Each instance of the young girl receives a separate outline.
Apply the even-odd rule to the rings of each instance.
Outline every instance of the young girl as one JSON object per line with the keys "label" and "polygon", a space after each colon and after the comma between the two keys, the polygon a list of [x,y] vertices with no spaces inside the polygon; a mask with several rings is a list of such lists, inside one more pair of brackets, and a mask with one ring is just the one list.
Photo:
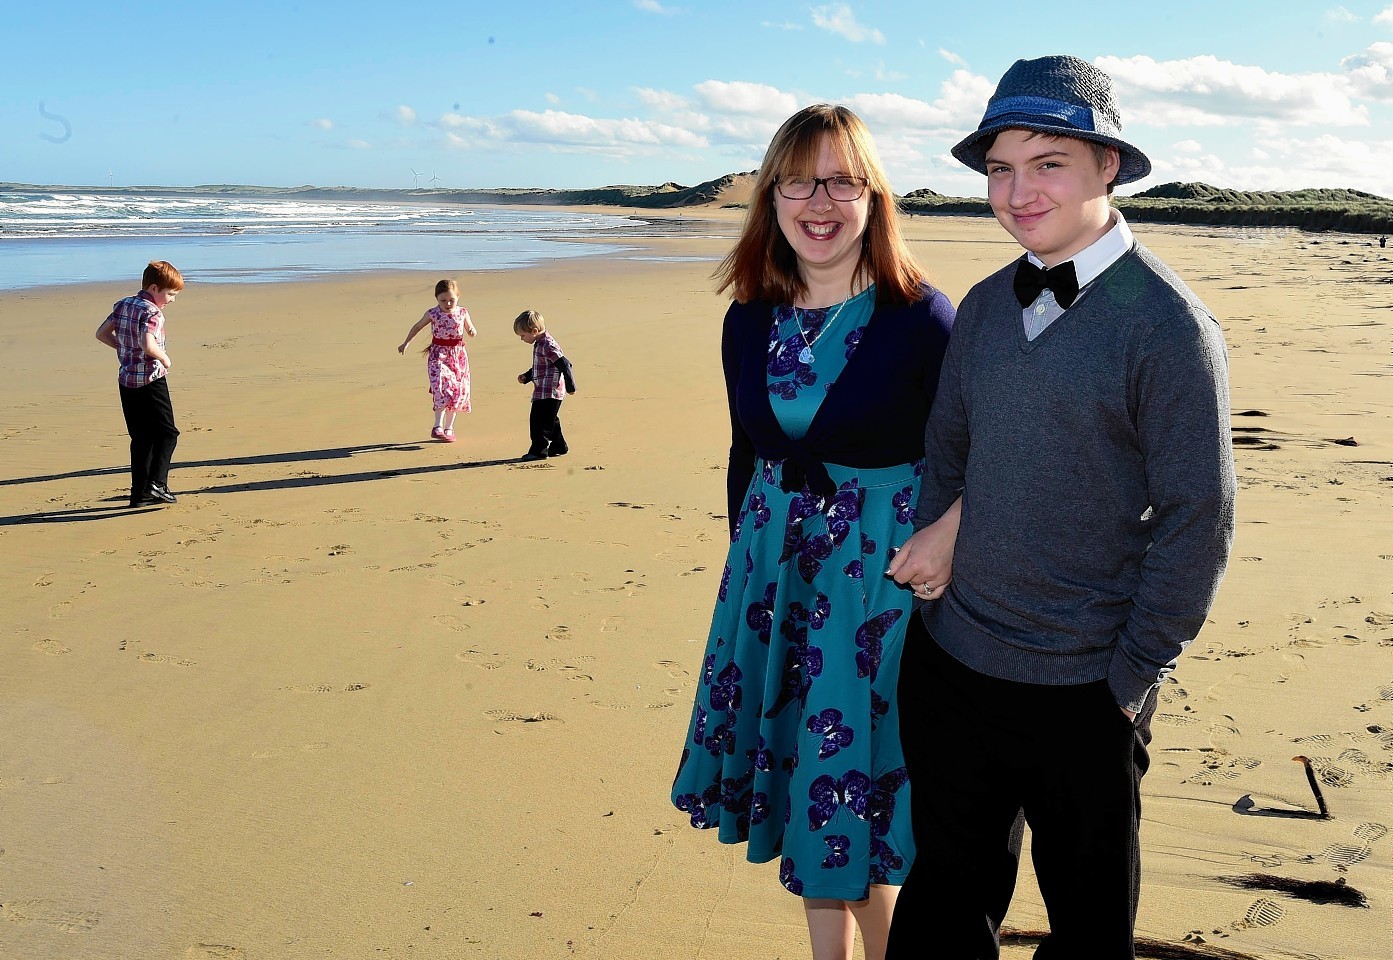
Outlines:
{"label": "young girl", "polygon": [[458,287],[455,281],[446,279],[438,282],[434,288],[438,306],[426,311],[410,330],[397,350],[402,354],[415,335],[429,325],[432,331],[432,343],[423,351],[428,358],[428,374],[435,415],[435,424],[431,433],[433,439],[449,442],[455,441],[453,426],[456,413],[470,411],[470,379],[468,359],[463,343],[463,336],[475,337],[477,332],[466,309],[459,305]]}

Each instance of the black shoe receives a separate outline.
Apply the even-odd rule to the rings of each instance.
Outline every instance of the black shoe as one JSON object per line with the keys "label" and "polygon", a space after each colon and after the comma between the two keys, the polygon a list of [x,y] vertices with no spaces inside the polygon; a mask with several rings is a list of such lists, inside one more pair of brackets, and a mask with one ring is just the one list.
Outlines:
{"label": "black shoe", "polygon": [[157,483],[151,483],[145,495],[146,501],[168,504],[173,504],[177,502],[177,498],[170,492],[165,485]]}
{"label": "black shoe", "polygon": [[548,455],[547,453],[539,453],[530,451],[518,459],[523,462],[527,462],[543,460],[547,459]]}
{"label": "black shoe", "polygon": [[569,447],[564,445],[558,448],[554,443],[548,450],[548,456],[552,457],[563,456],[569,452]]}

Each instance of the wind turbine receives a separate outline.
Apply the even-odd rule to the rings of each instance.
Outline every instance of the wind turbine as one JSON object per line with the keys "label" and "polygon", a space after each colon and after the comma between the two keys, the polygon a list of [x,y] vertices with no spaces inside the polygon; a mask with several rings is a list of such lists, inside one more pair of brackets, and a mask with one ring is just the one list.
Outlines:
{"label": "wind turbine", "polygon": [[419,189],[419,173],[412,168],[410,168],[413,176],[413,189]]}
{"label": "wind turbine", "polygon": [[434,190],[435,184],[439,182],[439,178],[435,174],[433,170],[430,182]]}

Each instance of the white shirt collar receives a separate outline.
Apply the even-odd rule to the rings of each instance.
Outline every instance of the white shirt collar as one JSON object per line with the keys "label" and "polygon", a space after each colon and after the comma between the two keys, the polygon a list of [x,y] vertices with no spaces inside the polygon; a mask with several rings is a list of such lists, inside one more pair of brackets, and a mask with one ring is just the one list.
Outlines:
{"label": "white shirt collar", "polygon": [[[1100,238],[1072,258],[1079,287],[1083,287],[1095,279],[1133,247],[1134,239],[1129,227],[1120,211],[1110,208],[1113,226]],[[1033,253],[1027,252],[1028,259],[1037,266],[1044,267],[1043,262]]]}

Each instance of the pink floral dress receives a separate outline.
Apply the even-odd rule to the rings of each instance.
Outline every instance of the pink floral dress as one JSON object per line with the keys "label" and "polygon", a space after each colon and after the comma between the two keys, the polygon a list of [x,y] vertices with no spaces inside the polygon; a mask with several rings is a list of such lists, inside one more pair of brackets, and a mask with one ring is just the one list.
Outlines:
{"label": "pink floral dress", "polygon": [[434,409],[467,412],[471,410],[469,363],[463,340],[468,312],[461,306],[448,313],[437,307],[429,309],[433,341],[427,353],[428,374]]}

